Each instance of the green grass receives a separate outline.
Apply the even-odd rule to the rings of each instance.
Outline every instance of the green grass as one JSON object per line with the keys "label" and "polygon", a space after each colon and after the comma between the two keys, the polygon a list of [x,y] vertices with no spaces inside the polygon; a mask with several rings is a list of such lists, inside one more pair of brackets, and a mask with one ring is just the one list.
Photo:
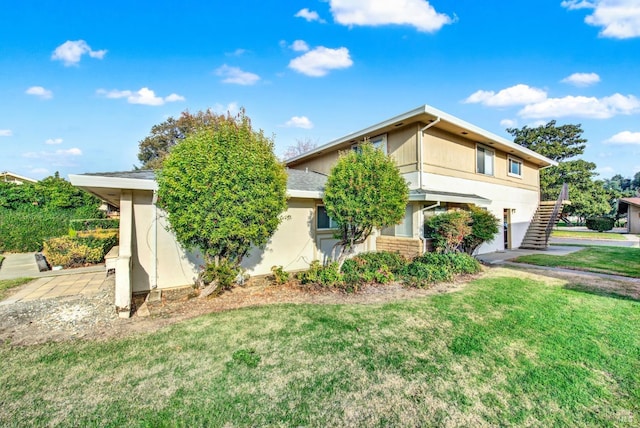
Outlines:
{"label": "green grass", "polygon": [[521,256],[513,261],[531,264],[542,266],[559,267],[593,272],[606,273],[638,278],[640,278],[640,249],[636,248],[603,246],[591,246],[582,250],[563,256],[555,256],[539,254],[533,255]]}
{"label": "green grass", "polygon": [[560,230],[552,230],[552,237],[561,238],[587,239],[606,240],[620,240],[624,241],[626,239],[622,234],[609,232],[582,231]]}
{"label": "green grass", "polygon": [[7,295],[9,289],[22,285],[33,280],[32,278],[16,278],[18,279],[0,280],[0,300],[3,300]]}
{"label": "green grass", "polygon": [[472,282],[464,291],[393,303],[370,305],[332,305],[284,304],[216,313],[177,324],[158,333],[102,342],[70,342],[18,348],[0,344],[0,425],[23,426],[381,426],[633,426],[640,422],[640,302],[600,296],[574,289],[581,287],[556,280],[494,268],[488,277]]}

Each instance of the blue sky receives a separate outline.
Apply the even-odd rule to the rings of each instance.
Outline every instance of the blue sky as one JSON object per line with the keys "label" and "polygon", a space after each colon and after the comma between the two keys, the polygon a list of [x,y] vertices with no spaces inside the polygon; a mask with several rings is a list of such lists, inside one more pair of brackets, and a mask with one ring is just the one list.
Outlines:
{"label": "blue sky", "polygon": [[275,138],[277,155],[298,140],[311,139],[321,144],[427,103],[506,138],[505,127],[535,126],[554,119],[561,123],[580,123],[589,142],[583,159],[596,163],[602,179],[618,173],[628,178],[640,169],[640,0],[541,0],[536,2],[412,0],[189,1],[136,2],[115,0],[107,2],[66,1],[50,2],[24,0],[0,5],[0,169],[40,179],[57,171],[62,174],[130,170],[137,163],[138,142],[148,135],[152,126],[185,110],[195,111],[210,108],[220,113],[244,107],[253,124]]}

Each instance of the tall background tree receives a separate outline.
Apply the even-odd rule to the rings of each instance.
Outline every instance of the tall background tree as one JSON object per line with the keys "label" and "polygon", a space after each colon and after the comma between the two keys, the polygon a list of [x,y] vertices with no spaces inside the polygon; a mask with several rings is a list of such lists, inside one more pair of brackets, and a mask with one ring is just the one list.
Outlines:
{"label": "tall background tree", "polygon": [[583,131],[580,124],[575,125],[569,124],[558,126],[553,120],[544,125],[536,127],[508,128],[507,132],[514,136],[514,142],[537,152],[549,158],[559,162],[558,166],[545,169],[540,172],[541,200],[555,200],[560,193],[563,183],[567,183],[569,187],[569,198],[572,204],[564,208],[565,214],[584,218],[608,213],[610,209],[608,194],[601,181],[596,180],[596,164],[578,158],[584,151],[587,140],[582,137]]}
{"label": "tall background tree", "polygon": [[287,148],[283,154],[283,159],[286,160],[310,151],[318,146],[318,141],[310,138],[306,138],[302,139],[297,139],[295,144],[287,147]]}
{"label": "tall background tree", "polygon": [[162,169],[158,171],[158,203],[167,212],[170,225],[180,243],[187,248],[198,248],[204,256],[206,265],[201,277],[204,282],[209,284],[200,295],[205,296],[228,288],[240,272],[240,264],[251,248],[264,246],[275,231],[281,221],[280,214],[286,210],[286,171],[273,153],[274,143],[260,131],[253,130],[249,119],[242,111],[237,117],[209,115],[209,123],[192,133],[188,133],[184,139],[174,146],[164,161]]}
{"label": "tall background tree", "polygon": [[357,245],[365,242],[374,229],[382,229],[402,222],[408,200],[408,186],[391,157],[376,149],[369,143],[363,143],[358,150],[351,150],[341,155],[338,161],[331,170],[325,187],[324,200],[327,214],[338,223],[338,231],[335,237],[340,240],[336,245],[340,250],[336,259],[341,264],[354,250]]}
{"label": "tall background tree", "polygon": [[162,167],[162,163],[173,147],[186,137],[189,134],[213,124],[218,120],[219,116],[209,109],[192,114],[188,111],[182,112],[179,118],[170,117],[162,123],[153,126],[150,135],[139,142],[139,149],[138,158],[142,165],[141,169],[158,169]]}

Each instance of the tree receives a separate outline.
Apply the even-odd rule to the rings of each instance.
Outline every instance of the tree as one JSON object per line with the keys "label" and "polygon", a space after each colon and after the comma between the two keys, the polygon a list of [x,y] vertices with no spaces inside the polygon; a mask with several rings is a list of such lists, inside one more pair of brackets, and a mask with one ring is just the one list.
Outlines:
{"label": "tree", "polygon": [[558,162],[583,154],[587,140],[581,137],[583,132],[580,124],[575,125],[569,124],[560,126],[556,126],[556,121],[553,120],[544,125],[532,128],[525,126],[521,129],[515,128],[507,128],[506,131],[514,137],[514,142],[520,145]]}
{"label": "tree", "polygon": [[340,155],[338,161],[331,170],[325,187],[324,202],[328,215],[335,220],[338,226],[336,237],[339,241],[333,249],[340,249],[336,259],[341,264],[354,251],[356,246],[366,241],[374,229],[380,229],[400,223],[404,216],[408,198],[408,187],[391,157],[376,149],[366,141],[358,150],[351,150]]}
{"label": "tree", "polygon": [[273,153],[274,143],[261,132],[253,130],[249,118],[242,112],[237,116],[217,116],[207,125],[190,134],[173,148],[163,163],[163,167],[158,173],[158,203],[167,212],[170,225],[180,243],[185,247],[199,249],[205,258],[205,266],[200,279],[208,285],[200,296],[204,296],[227,289],[240,272],[240,264],[252,246],[263,247],[279,225],[281,213],[286,209],[286,172]]}
{"label": "tree", "polygon": [[640,196],[640,171],[638,171],[634,176],[632,180],[632,187]]}
{"label": "tree", "polygon": [[195,114],[192,114],[187,111],[182,112],[178,119],[170,117],[163,122],[152,127],[150,135],[139,142],[139,149],[138,158],[142,163],[142,169],[157,169],[161,168],[163,162],[166,157],[174,146],[184,139],[188,134],[216,123],[220,117],[209,109],[205,111],[199,111]]}
{"label": "tree", "polygon": [[471,214],[463,210],[453,210],[447,212],[431,216],[425,221],[425,236],[432,239],[432,243],[435,250],[440,253],[448,253],[457,252],[462,246],[465,237],[470,235],[472,231],[471,222]]}
{"label": "tree", "polygon": [[297,139],[296,144],[288,147],[283,154],[283,159],[289,159],[302,154],[310,151],[318,146],[318,141],[308,138],[303,139]]}

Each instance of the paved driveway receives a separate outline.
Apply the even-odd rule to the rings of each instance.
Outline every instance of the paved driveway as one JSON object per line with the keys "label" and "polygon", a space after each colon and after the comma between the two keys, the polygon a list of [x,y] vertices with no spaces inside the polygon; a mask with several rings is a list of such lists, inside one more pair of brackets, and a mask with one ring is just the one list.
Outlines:
{"label": "paved driveway", "polygon": [[0,302],[0,306],[19,302],[24,302],[42,299],[50,299],[62,297],[79,296],[92,296],[97,294],[101,290],[106,278],[104,271],[100,272],[86,273],[79,273],[38,278],[33,281],[18,288],[16,292],[6,299]]}

